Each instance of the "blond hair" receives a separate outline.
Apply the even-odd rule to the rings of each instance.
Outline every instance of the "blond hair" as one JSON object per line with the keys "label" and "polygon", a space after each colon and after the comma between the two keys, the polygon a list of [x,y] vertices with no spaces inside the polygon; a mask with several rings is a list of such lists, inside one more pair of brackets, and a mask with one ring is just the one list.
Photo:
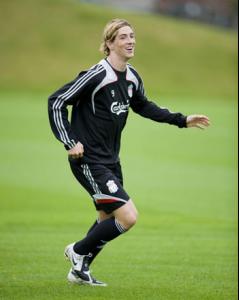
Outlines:
{"label": "blond hair", "polygon": [[108,42],[114,42],[115,39],[117,35],[119,29],[123,27],[128,26],[133,29],[130,23],[127,21],[123,19],[114,19],[107,23],[107,24],[104,29],[103,34],[103,40],[99,50],[107,56],[110,54],[110,50],[107,45]]}

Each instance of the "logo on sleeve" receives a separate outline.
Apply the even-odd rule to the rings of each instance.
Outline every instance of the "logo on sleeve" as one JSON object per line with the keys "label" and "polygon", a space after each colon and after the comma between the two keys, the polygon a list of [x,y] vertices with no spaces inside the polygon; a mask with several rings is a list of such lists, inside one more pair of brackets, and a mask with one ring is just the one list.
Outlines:
{"label": "logo on sleeve", "polygon": [[106,184],[108,188],[110,193],[116,193],[118,191],[118,187],[114,181],[115,180],[109,180]]}
{"label": "logo on sleeve", "polygon": [[132,84],[128,86],[128,94],[131,99],[133,95],[133,85]]}

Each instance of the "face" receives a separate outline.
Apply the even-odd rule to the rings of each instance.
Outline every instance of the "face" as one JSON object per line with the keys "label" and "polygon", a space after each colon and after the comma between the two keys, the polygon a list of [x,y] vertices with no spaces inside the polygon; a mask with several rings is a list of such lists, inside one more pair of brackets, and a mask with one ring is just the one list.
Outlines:
{"label": "face", "polygon": [[126,61],[133,57],[134,57],[134,51],[136,42],[135,39],[135,35],[133,31],[129,26],[126,26],[119,29],[116,37],[114,41],[110,43],[109,44],[108,46],[110,50],[110,53],[115,53],[117,56]]}

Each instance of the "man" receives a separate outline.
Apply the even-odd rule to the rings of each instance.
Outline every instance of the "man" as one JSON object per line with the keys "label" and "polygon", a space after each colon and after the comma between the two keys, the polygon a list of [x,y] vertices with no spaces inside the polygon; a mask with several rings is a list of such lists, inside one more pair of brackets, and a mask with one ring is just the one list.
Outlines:
{"label": "man", "polygon": [[[132,200],[124,189],[119,157],[121,133],[126,123],[129,108],[140,115],[158,122],[168,123],[180,127],[193,127],[204,128],[209,126],[209,119],[202,115],[191,115],[186,117],[180,113],[172,113],[165,108],[161,108],[146,98],[142,80],[134,68],[127,62],[134,57],[135,43],[135,35],[132,27],[126,20],[114,19],[106,25],[103,36],[103,42],[100,49],[107,55],[104,59],[87,71],[81,72],[76,79],[64,86],[49,97],[49,117],[51,126],[56,138],[63,142],[68,153],[70,165],[73,173],[82,186],[88,191],[93,200],[99,215],[98,219],[90,229],[85,238],[78,242],[68,245],[65,250],[65,256],[70,260],[72,267],[67,277],[69,281],[80,284],[84,283],[90,285],[105,286],[106,284],[94,279],[90,272],[89,267],[95,257],[107,243],[127,231],[136,224],[137,216],[137,210]],[[69,124],[67,106],[73,105],[71,122]]]}

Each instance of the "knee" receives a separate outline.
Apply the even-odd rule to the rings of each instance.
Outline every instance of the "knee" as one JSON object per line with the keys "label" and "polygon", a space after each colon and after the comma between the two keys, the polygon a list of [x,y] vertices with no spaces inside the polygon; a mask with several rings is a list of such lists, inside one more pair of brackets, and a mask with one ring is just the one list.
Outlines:
{"label": "knee", "polygon": [[126,216],[121,220],[119,220],[123,227],[127,230],[128,230],[133,227],[136,223],[138,218],[138,213],[136,212],[132,213],[131,213]]}
{"label": "knee", "polygon": [[139,214],[135,213],[131,216],[130,217],[127,224],[128,224],[128,229],[129,229],[135,225],[137,221],[138,215]]}

